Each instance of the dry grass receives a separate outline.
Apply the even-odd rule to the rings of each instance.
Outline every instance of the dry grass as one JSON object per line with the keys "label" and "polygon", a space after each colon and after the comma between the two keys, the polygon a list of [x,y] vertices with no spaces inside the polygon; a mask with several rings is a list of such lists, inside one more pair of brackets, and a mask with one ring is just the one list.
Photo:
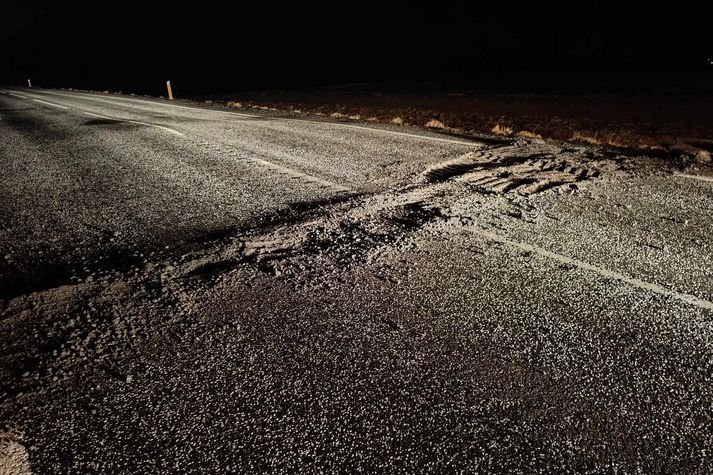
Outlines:
{"label": "dry grass", "polygon": [[436,119],[431,119],[424,125],[428,128],[445,129],[446,125],[441,121]]}
{"label": "dry grass", "polygon": [[706,150],[700,150],[696,152],[695,157],[694,157],[697,162],[702,163],[710,163],[712,159],[711,157],[711,153]]}
{"label": "dry grass", "polygon": [[665,148],[659,145],[654,144],[642,143],[637,146],[638,149],[646,151],[652,151],[661,152],[666,150]]}
{"label": "dry grass", "polygon": [[638,141],[631,137],[627,137],[624,133],[618,135],[614,133],[609,134],[608,138],[604,138],[600,134],[596,134],[591,135],[580,131],[575,131],[570,138],[569,141],[585,143],[592,145],[606,145],[619,148],[624,148],[636,146]]}
{"label": "dry grass", "polygon": [[530,131],[524,130],[517,132],[516,136],[520,137],[534,139],[542,139],[542,135]]}
{"label": "dry grass", "polygon": [[568,141],[587,143],[593,145],[603,145],[603,142],[599,139],[590,135],[586,135],[576,130],[572,135]]}
{"label": "dry grass", "polygon": [[498,122],[491,130],[491,132],[497,135],[512,135],[514,130],[510,127],[504,126],[501,126]]}
{"label": "dry grass", "polygon": [[[444,114],[437,109],[419,110],[396,108],[391,109],[350,106],[300,104],[264,103],[249,101],[228,101],[224,103],[231,108],[236,108],[275,111],[280,110],[294,114],[306,114],[321,117],[330,117],[337,120],[364,121],[375,123],[388,123],[396,125],[419,125],[428,129],[467,133],[490,133],[501,136],[518,137],[535,140],[549,139],[576,142],[597,146],[606,146],[617,148],[637,149],[643,152],[662,153],[680,149],[677,144],[680,131],[667,131],[666,135],[658,131],[643,131],[636,128],[634,123],[614,124],[608,127],[560,116],[546,117],[535,116],[513,117],[503,115],[461,116]],[[712,163],[711,150],[706,147],[688,147],[685,151],[686,155],[700,162]],[[695,148],[702,148],[708,152],[701,153]],[[438,117],[449,117],[447,123]],[[685,133],[692,134],[686,128]]]}

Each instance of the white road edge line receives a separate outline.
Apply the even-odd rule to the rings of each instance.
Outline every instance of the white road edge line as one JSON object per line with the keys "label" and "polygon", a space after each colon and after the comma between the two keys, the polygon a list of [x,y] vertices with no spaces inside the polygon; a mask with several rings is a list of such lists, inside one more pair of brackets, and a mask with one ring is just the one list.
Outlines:
{"label": "white road edge line", "polygon": [[83,114],[93,117],[98,118],[106,119],[111,120],[115,120],[115,119],[97,114],[92,113],[90,112],[82,111]]}
{"label": "white road edge line", "polygon": [[7,91],[4,91],[8,94],[12,96],[18,97],[20,98],[27,99],[28,97],[21,94],[11,92]]}
{"label": "white road edge line", "polygon": [[[475,141],[468,141],[451,139],[443,137],[438,137],[428,136],[410,133],[344,123],[323,121],[316,121],[307,119],[288,117],[276,117],[272,120],[309,122],[319,124],[364,130],[379,133],[416,138],[416,139],[450,143],[461,145],[474,146],[482,146],[482,143]],[[232,111],[224,111],[157,102],[153,101],[115,96],[102,96],[94,94],[80,92],[62,93],[54,91],[43,90],[44,93],[58,95],[65,97],[70,97],[74,95],[86,96],[107,101],[126,101],[144,103],[159,106],[169,107],[214,113],[253,118],[264,118],[264,116],[246,114]]]}
{"label": "white road edge line", "polygon": [[353,190],[346,186],[336,183],[299,171],[290,168],[282,165],[258,158],[248,158],[246,160],[259,164],[277,172],[285,174],[291,177],[298,177],[306,181],[319,184],[333,189],[337,192],[350,192]]}
{"label": "white road edge line", "polygon": [[682,173],[674,173],[673,175],[676,177],[698,180],[700,181],[713,182],[713,177],[698,175],[694,175]]}
{"label": "white road edge line", "polygon": [[68,107],[53,103],[44,101],[39,99],[34,99],[33,97],[32,101],[40,103],[54,107],[62,109],[69,110],[70,108]]}
{"label": "white road edge line", "polygon": [[[409,133],[376,128],[350,124],[330,122],[323,122],[331,125],[365,130],[376,132],[422,139],[433,141],[443,142],[471,146],[479,146],[483,144],[476,142],[461,141],[452,139],[428,136],[423,136],[416,134]],[[304,119],[290,118],[284,120],[302,120]]]}
{"label": "white road edge line", "polygon": [[[338,192],[351,192],[351,188],[317,177],[296,171],[290,168],[264,160],[255,158],[249,158],[248,160],[255,162],[267,167],[287,174],[291,176],[299,176],[331,188]],[[127,119],[120,119],[71,108],[33,98],[29,98],[34,101],[64,109],[74,110],[88,116],[98,118],[120,122],[124,122],[137,124],[160,129],[183,138],[185,134],[170,128],[164,126]],[[185,108],[194,110],[196,108],[186,107]],[[18,97],[28,98],[18,94]],[[175,106],[179,108],[184,106]],[[141,101],[146,102],[154,103],[148,101]],[[0,91],[10,93],[6,91]]]}
{"label": "white road edge line", "polygon": [[708,310],[713,310],[713,302],[698,298],[692,295],[667,289],[657,284],[647,282],[613,271],[606,269],[572,258],[546,250],[537,246],[511,240],[502,236],[488,231],[472,229],[467,230],[490,240],[506,244],[524,251],[535,253],[561,263],[572,265],[588,271],[594,272],[602,276],[624,282],[642,290],[653,292],[668,297],[674,298],[683,302]]}
{"label": "white road edge line", "polygon": [[14,95],[40,103],[66,110],[72,110],[91,116],[119,122],[127,122],[159,129],[178,136],[185,137],[184,133],[177,131],[168,127],[134,120],[120,119],[99,115],[77,109],[73,109],[69,107],[58,104],[45,101],[39,99],[8,92],[8,94]]}
{"label": "white road edge line", "polygon": [[97,99],[103,100],[103,102],[116,101],[124,101],[142,103],[154,105],[184,109],[195,111],[202,111],[223,114],[233,115],[251,118],[263,118],[262,116],[245,114],[237,112],[208,109],[204,109],[197,107],[193,107],[174,104],[170,104],[146,100],[115,96],[107,96],[81,92],[60,92],[47,90],[43,90],[40,92],[64,97],[83,96],[91,97]]}
{"label": "white road edge line", "polygon": [[172,134],[183,137],[186,135],[183,133],[167,127],[155,124],[152,124],[134,120],[125,120],[125,122],[128,122],[160,129]]}
{"label": "white road edge line", "polygon": [[152,124],[134,120],[126,119],[122,119],[114,118],[93,113],[84,111],[79,111],[88,116],[119,122],[124,122],[137,124],[160,129],[175,135],[180,136],[185,136],[185,134],[170,128],[156,124]]}

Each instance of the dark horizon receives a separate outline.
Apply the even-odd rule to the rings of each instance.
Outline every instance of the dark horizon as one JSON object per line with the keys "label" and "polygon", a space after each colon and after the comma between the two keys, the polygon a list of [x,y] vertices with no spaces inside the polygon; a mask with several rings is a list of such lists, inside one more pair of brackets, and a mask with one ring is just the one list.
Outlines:
{"label": "dark horizon", "polygon": [[22,85],[29,76],[37,86],[122,90],[143,93],[162,93],[165,79],[171,79],[178,92],[193,94],[274,88],[295,88],[350,83],[404,83],[438,89],[473,88],[517,89],[526,83],[541,92],[569,87],[640,90],[654,87],[683,85],[706,78],[712,68],[713,38],[710,9],[672,9],[616,5],[609,2],[592,2],[578,9],[556,5],[495,5],[490,2],[447,1],[436,4],[397,1],[348,3],[339,7],[321,1],[305,5],[202,6],[187,10],[178,3],[158,6],[126,1],[108,12],[84,1],[68,6],[56,1],[13,2],[5,6],[4,23],[9,26],[0,35],[0,44],[5,54],[0,83]]}

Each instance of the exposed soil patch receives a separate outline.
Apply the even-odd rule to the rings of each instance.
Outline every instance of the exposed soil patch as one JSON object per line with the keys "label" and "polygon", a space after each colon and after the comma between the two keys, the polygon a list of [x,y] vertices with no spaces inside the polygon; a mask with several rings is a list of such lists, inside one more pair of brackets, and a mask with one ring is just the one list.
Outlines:
{"label": "exposed soil patch", "polygon": [[569,185],[599,176],[600,168],[595,162],[588,166],[583,164],[581,157],[570,156],[561,149],[543,146],[541,150],[534,146],[529,146],[530,152],[517,153],[512,147],[508,153],[498,149],[472,152],[456,159],[435,165],[424,172],[424,178],[432,184],[453,179],[459,179],[486,191],[505,193],[515,191],[524,195],[538,193],[558,186]]}
{"label": "exposed soil patch", "polygon": [[[512,195],[523,197],[561,187],[576,191],[577,183],[599,177],[601,173],[619,168],[616,161],[594,152],[588,155],[577,149],[565,150],[558,146],[539,141],[520,140],[512,145],[471,152],[455,159],[432,166],[414,178],[414,182],[402,189],[378,195],[340,199],[323,208],[318,204],[305,205],[305,209],[320,210],[316,212],[297,213],[292,220],[257,228],[253,231],[228,233],[219,242],[194,254],[178,272],[183,277],[215,278],[243,264],[248,264],[263,272],[289,279],[297,286],[310,285],[334,278],[334,274],[381,258],[382,253],[411,247],[411,235],[428,224],[453,218],[448,208],[451,199],[476,192],[483,194]],[[524,220],[521,204],[503,213]]]}

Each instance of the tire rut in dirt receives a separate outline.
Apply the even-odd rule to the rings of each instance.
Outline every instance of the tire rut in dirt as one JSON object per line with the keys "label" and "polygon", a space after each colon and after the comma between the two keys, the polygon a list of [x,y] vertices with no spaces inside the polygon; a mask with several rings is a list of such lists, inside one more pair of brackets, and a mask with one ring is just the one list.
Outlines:
{"label": "tire rut in dirt", "polygon": [[579,154],[571,154],[558,147],[548,144],[521,143],[511,146],[494,148],[468,153],[458,158],[437,164],[424,171],[423,178],[427,183],[438,183],[454,180],[463,182],[481,192],[507,193],[514,192],[524,195],[536,194],[553,188],[565,185],[576,186],[575,183],[597,177],[600,173],[595,159],[587,161]]}

